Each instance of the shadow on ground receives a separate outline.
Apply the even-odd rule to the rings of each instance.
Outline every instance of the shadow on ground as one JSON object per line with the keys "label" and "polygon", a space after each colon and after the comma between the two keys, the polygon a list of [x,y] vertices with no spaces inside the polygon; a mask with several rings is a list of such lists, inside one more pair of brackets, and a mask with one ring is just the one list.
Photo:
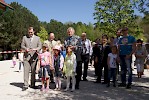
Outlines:
{"label": "shadow on ground", "polygon": [[20,88],[24,87],[23,86],[23,83],[18,82],[20,83],[18,83],[14,82],[9,84]]}
{"label": "shadow on ground", "polygon": [[[129,99],[138,100],[148,100],[149,96],[149,77],[143,77],[142,79],[138,79],[135,74],[134,76],[133,74],[133,81],[134,79],[133,85],[131,89],[122,88],[118,87],[113,87],[111,82],[111,86],[108,88],[107,89],[106,85],[98,83],[94,83],[95,79],[94,75],[93,74],[94,72],[90,70],[88,76],[88,80],[90,81],[81,81],[80,85],[80,89],[73,92],[67,91],[69,92],[64,92],[64,89],[63,89],[60,91],[54,91],[55,85],[52,83],[50,87],[51,88],[47,93],[43,92],[40,91],[40,89],[36,89],[32,91],[30,91],[25,95],[20,98],[27,98],[25,99],[31,98],[35,100],[39,99],[48,100],[131,100]],[[22,85],[24,83],[18,84],[20,83],[11,83],[11,85],[18,86],[18,87]],[[65,83],[63,79],[63,87],[65,87]]]}

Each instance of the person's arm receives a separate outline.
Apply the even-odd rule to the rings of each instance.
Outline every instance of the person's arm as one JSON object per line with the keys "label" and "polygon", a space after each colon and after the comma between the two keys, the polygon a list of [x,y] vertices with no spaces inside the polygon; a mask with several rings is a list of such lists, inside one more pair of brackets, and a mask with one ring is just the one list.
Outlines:
{"label": "person's arm", "polygon": [[147,51],[145,46],[142,46],[143,50],[142,54],[139,56],[142,58],[146,58],[147,56]]}
{"label": "person's arm", "polygon": [[21,56],[19,52],[18,54],[18,58],[20,62],[21,60],[20,56]]}
{"label": "person's arm", "polygon": [[62,70],[64,63],[64,59],[62,55],[60,57],[60,69]]}
{"label": "person's arm", "polygon": [[50,69],[53,70],[54,68],[52,58],[51,54],[50,53],[49,59]]}
{"label": "person's arm", "polygon": [[93,48],[92,47],[90,39],[89,42],[89,52],[90,50],[89,55],[92,56],[93,52]]}
{"label": "person's arm", "polygon": [[73,64],[75,64],[73,66],[74,70],[72,71],[76,72],[76,65],[77,67],[76,59],[76,55],[74,54]]}
{"label": "person's arm", "polygon": [[39,37],[38,36],[37,48],[33,49],[36,50],[39,52],[41,49],[42,48],[42,44]]}
{"label": "person's arm", "polygon": [[134,54],[136,50],[136,43],[135,41],[132,45],[132,53],[131,51],[130,55],[131,57],[133,53]]}
{"label": "person's arm", "polygon": [[110,68],[110,56],[108,54],[107,63],[109,70]]}
{"label": "person's arm", "polygon": [[21,43],[21,48],[24,50],[29,51],[29,48],[26,47],[25,37],[24,35]]}

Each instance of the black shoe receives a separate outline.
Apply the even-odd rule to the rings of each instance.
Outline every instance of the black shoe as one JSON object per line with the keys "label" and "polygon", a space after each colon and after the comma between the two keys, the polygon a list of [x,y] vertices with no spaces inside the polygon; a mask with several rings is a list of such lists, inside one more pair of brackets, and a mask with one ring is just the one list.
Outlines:
{"label": "black shoe", "polygon": [[131,88],[131,84],[127,84],[126,89],[130,89]]}
{"label": "black shoe", "polygon": [[26,91],[28,88],[29,87],[24,87],[23,86],[22,91]]}
{"label": "black shoe", "polygon": [[116,84],[114,82],[113,87],[116,87]]}
{"label": "black shoe", "polygon": [[126,87],[126,84],[125,83],[121,83],[117,86],[120,87]]}
{"label": "black shoe", "polygon": [[110,83],[109,84],[108,82],[107,87],[110,87]]}
{"label": "black shoe", "polygon": [[88,81],[85,77],[83,80],[84,81]]}
{"label": "black shoe", "polygon": [[37,87],[34,85],[29,85],[29,87],[35,89]]}
{"label": "black shoe", "polygon": [[79,89],[79,84],[77,84],[76,86],[75,84],[75,89]]}
{"label": "black shoe", "polygon": [[79,89],[78,85],[77,87],[76,85],[75,89]]}

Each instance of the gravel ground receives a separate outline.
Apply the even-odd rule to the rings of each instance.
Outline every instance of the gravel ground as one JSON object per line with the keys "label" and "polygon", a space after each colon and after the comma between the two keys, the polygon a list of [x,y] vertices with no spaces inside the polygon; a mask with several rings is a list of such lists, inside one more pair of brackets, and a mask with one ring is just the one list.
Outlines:
{"label": "gravel ground", "polygon": [[[51,84],[50,88],[52,88],[47,92],[41,92],[40,89],[32,89],[30,88],[26,91],[22,91],[23,81],[23,69],[22,72],[18,72],[18,62],[16,68],[12,68],[12,61],[10,60],[6,60],[8,61],[0,61],[0,68],[1,66],[0,75],[0,100],[132,100],[148,100],[149,96],[149,70],[145,70],[143,77],[140,79],[137,78],[136,73],[136,69],[134,69],[133,74],[133,84],[131,89],[122,88],[118,87],[113,87],[111,83],[111,87],[107,88],[106,85],[94,83],[95,79],[96,79],[94,76],[94,68],[90,67],[89,68],[87,80],[88,78],[88,81],[81,81],[80,85],[80,89],[73,92],[67,91],[69,92],[64,92],[63,89],[60,91],[54,91],[54,84]],[[36,82],[36,86],[40,86],[40,82]],[[65,86],[65,82],[63,79],[63,87]]]}

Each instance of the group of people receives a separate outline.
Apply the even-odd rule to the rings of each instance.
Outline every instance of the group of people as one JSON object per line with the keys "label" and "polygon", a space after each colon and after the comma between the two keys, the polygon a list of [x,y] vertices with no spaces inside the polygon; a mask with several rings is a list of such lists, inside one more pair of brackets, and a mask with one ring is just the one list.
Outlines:
{"label": "group of people", "polygon": [[[49,89],[50,81],[55,83],[56,87],[55,90],[61,90],[61,79],[62,75],[65,75],[67,79],[66,83],[66,87],[65,91],[69,91],[69,87],[72,87],[71,91],[74,91],[75,89],[79,89],[79,84],[82,79],[84,80],[82,81],[87,81],[87,79],[88,65],[91,57],[93,56],[94,60],[95,74],[97,77],[97,79],[95,83],[101,83],[102,71],[104,67],[104,80],[103,84],[107,84],[107,87],[111,86],[110,85],[110,78],[113,77],[113,86],[116,87],[117,72],[118,74],[119,72],[119,65],[121,68],[121,83],[119,86],[125,87],[126,85],[126,88],[131,88],[132,80],[132,69],[131,65],[132,61],[132,55],[135,54],[136,56],[136,61],[135,63],[138,67],[138,76],[141,77],[142,73],[143,62],[146,55],[146,51],[144,47],[142,45],[143,41],[139,40],[136,41],[134,37],[128,34],[128,28],[119,29],[117,32],[117,36],[116,38],[112,37],[110,39],[110,43],[108,43],[108,36],[106,35],[102,35],[102,39],[97,39],[94,46],[92,46],[91,41],[87,38],[86,33],[82,33],[81,37],[75,35],[75,31],[73,27],[69,27],[67,30],[68,37],[65,39],[64,44],[60,44],[59,42],[54,40],[55,38],[54,33],[50,33],[49,35],[49,39],[48,39],[42,44],[39,37],[35,35],[34,34],[34,29],[33,27],[29,27],[28,31],[28,35],[24,36],[22,40],[21,47],[21,48],[24,52],[24,57],[23,61],[24,67],[24,85],[22,89],[24,91],[28,89],[29,85],[28,80],[29,82],[29,73],[31,69],[31,81],[30,86],[31,88],[35,88],[35,74],[38,73],[40,80],[41,78],[42,86],[41,91],[48,91]],[[126,74],[128,71],[128,82],[126,82]],[[82,63],[84,66],[84,70],[82,73]]]}
{"label": "group of people", "polygon": [[83,78],[84,81],[87,81],[87,75],[88,65],[90,57],[92,54],[92,47],[91,42],[90,40],[86,38],[86,33],[82,33],[81,37],[74,35],[75,31],[74,28],[70,27],[67,30],[68,36],[65,40],[63,45],[58,42],[60,41],[56,41],[54,40],[55,38],[54,33],[50,33],[49,35],[49,39],[47,40],[42,44],[39,37],[35,35],[34,36],[34,31],[33,27],[29,27],[28,31],[28,35],[24,36],[22,40],[21,47],[22,50],[24,50],[24,62],[23,60],[24,68],[24,85],[22,89],[24,91],[28,89],[29,85],[28,80],[29,82],[29,73],[31,68],[31,82],[30,86],[31,88],[35,88],[35,74],[38,73],[40,80],[41,78],[42,86],[41,91],[48,90],[49,90],[49,87],[50,81],[55,83],[56,87],[55,90],[60,90],[61,88],[61,79],[62,75],[65,75],[67,79],[66,83],[67,82],[65,91],[68,91],[70,86],[72,87],[71,91],[74,91],[75,89],[79,89],[79,84],[81,80],[82,74],[82,63],[84,63],[84,67]]}
{"label": "group of people", "polygon": [[[104,67],[104,80],[103,84],[107,84],[107,87],[111,86],[110,85],[110,79],[113,78],[113,86],[116,87],[116,81],[118,77],[117,76],[119,73],[119,66],[121,69],[120,73],[121,83],[117,86],[122,87],[126,87],[127,89],[131,88],[132,80],[132,55],[135,55],[136,59],[135,62],[135,66],[136,64],[138,74],[138,78],[141,78],[141,75],[143,75],[144,67],[144,61],[147,55],[147,52],[142,40],[140,39],[136,40],[134,37],[129,34],[128,33],[128,29],[126,26],[125,28],[119,29],[117,31],[116,36],[118,37],[114,38],[115,37],[110,37],[110,42],[108,42],[108,37],[107,35],[103,35],[101,40],[99,39],[96,40],[93,48],[94,64],[95,70],[95,74],[97,77],[97,79],[95,83],[101,83],[102,70]],[[128,82],[126,76],[126,75],[128,72]]]}

